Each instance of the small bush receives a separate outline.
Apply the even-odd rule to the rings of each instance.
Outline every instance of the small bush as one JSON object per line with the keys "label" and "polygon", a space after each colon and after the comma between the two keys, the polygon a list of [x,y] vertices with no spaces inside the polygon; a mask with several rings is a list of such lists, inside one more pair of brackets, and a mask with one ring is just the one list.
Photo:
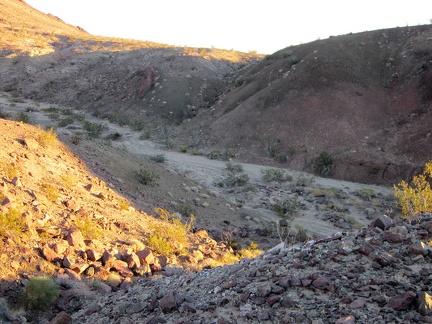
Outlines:
{"label": "small bush", "polygon": [[2,171],[7,179],[11,180],[19,175],[20,171],[19,167],[12,163],[0,162],[0,171]]}
{"label": "small bush", "polygon": [[286,217],[296,214],[299,209],[300,209],[301,205],[301,203],[295,198],[286,198],[279,201],[275,204],[273,206],[273,211],[275,211],[278,215],[279,216],[283,218]]}
{"label": "small bush", "polygon": [[102,124],[89,122],[90,121],[84,121],[83,123],[83,127],[90,137],[95,138],[99,137],[102,133],[103,131],[107,129],[107,126]]}
{"label": "small bush", "polygon": [[432,190],[430,182],[432,179],[432,160],[425,164],[425,167],[422,174],[415,176],[410,184],[402,180],[399,184],[394,186],[396,202],[397,205],[400,209],[404,217],[412,216],[424,212],[432,212]]}
{"label": "small bush", "polygon": [[227,163],[226,165],[226,169],[230,172],[237,173],[243,172],[243,166],[237,163]]}
{"label": "small bush", "polygon": [[300,225],[296,225],[297,232],[296,235],[296,240],[300,242],[306,242],[308,239],[307,231]]}
{"label": "small bush", "polygon": [[58,187],[52,184],[47,182],[44,182],[40,184],[40,188],[42,192],[46,195],[47,199],[54,202],[56,201],[59,195],[59,191]]}
{"label": "small bush", "polygon": [[44,131],[46,130],[41,130],[41,131],[37,137],[36,139],[37,141],[42,147],[47,148],[51,146],[55,143],[57,136],[56,132],[55,134],[53,128],[48,129],[50,130]]}
{"label": "small bush", "polygon": [[208,154],[208,158],[211,159],[219,159],[221,156],[221,152],[218,150],[213,150]]}
{"label": "small bush", "polygon": [[94,221],[91,219],[86,217],[86,218],[79,219],[75,221],[75,224],[76,228],[80,230],[84,238],[89,239],[98,239],[102,237],[103,237],[104,230]]}
{"label": "small bush", "polygon": [[30,279],[26,287],[25,292],[25,298],[26,304],[29,309],[43,309],[49,306],[56,300],[59,295],[59,289],[58,285],[54,283],[53,279],[46,277],[35,277]]}
{"label": "small bush", "polygon": [[28,123],[26,124],[30,123],[30,119],[28,115],[26,113],[22,112],[21,112],[17,114],[15,120],[19,122]]}
{"label": "small bush", "polygon": [[179,151],[182,153],[187,153],[188,151],[188,147],[183,145],[179,147]]}
{"label": "small bush", "polygon": [[276,181],[283,181],[286,179],[286,175],[284,171],[280,169],[273,169],[269,168],[267,169],[261,169],[262,180],[267,182]]}
{"label": "small bush", "polygon": [[118,204],[120,209],[123,210],[128,210],[129,208],[129,203],[126,201],[120,201]]}
{"label": "small bush", "polygon": [[65,127],[74,123],[74,119],[71,117],[64,117],[66,118],[62,118],[58,120],[57,125],[60,127]]}
{"label": "small bush", "polygon": [[334,162],[331,154],[327,152],[324,151],[320,153],[318,157],[313,160],[313,169],[315,173],[316,174],[322,177],[326,177],[329,176],[334,168]]}
{"label": "small bush", "polygon": [[75,133],[77,134],[72,135],[71,140],[72,144],[77,145],[80,143],[82,138],[81,139],[81,134],[79,133]]}
{"label": "small bush", "polygon": [[191,217],[196,214],[196,211],[193,205],[189,203],[185,203],[177,205],[176,209],[182,216],[187,217]]}
{"label": "small bush", "polygon": [[244,173],[239,173],[241,174],[229,174],[225,180],[224,179],[224,184],[229,187],[242,186],[246,185],[249,181],[249,177],[248,174]]}
{"label": "small bush", "polygon": [[123,135],[117,132],[107,135],[106,139],[115,141],[120,139],[122,136]]}
{"label": "small bush", "polygon": [[192,216],[189,222],[183,224],[180,219],[173,214],[166,210],[161,208],[156,208],[155,211],[160,217],[161,221],[151,223],[150,228],[152,233],[147,240],[147,245],[158,253],[166,255],[176,254],[187,248],[189,244],[188,235],[192,229],[195,218]]}
{"label": "small bush", "polygon": [[25,225],[23,217],[21,212],[15,209],[10,208],[7,213],[0,213],[0,236],[16,236],[22,233],[25,229]]}
{"label": "small bush", "polygon": [[145,169],[140,169],[136,174],[139,181],[141,183],[145,185],[152,185],[156,183],[160,178],[160,176],[154,171],[149,169],[143,168]]}
{"label": "small bush", "polygon": [[157,163],[164,163],[166,160],[166,156],[163,154],[156,154],[158,155],[154,155],[149,157],[150,161]]}

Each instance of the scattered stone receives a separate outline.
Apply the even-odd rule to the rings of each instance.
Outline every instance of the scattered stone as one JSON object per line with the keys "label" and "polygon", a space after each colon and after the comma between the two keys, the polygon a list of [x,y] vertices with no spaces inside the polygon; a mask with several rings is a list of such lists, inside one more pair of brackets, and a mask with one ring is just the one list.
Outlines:
{"label": "scattered stone", "polygon": [[176,299],[175,292],[171,290],[165,296],[159,300],[159,306],[161,309],[163,313],[168,313],[173,311],[177,309],[178,307]]}
{"label": "scattered stone", "polygon": [[74,246],[75,248],[80,249],[84,248],[86,246],[82,234],[78,229],[72,228],[71,228],[66,238],[70,246]]}
{"label": "scattered stone", "polygon": [[390,298],[389,303],[388,303],[391,308],[397,311],[405,310],[407,309],[415,302],[416,298],[416,293],[412,292],[413,291],[409,291],[407,292]]}
{"label": "scattered stone", "polygon": [[50,324],[67,324],[72,322],[72,316],[67,313],[63,311],[62,311],[56,315],[49,323]]}

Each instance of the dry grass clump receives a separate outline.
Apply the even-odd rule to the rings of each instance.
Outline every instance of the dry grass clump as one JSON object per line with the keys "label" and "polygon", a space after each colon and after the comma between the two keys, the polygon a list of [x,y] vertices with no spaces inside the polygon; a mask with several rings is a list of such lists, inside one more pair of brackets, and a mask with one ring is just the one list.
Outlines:
{"label": "dry grass clump", "polygon": [[25,223],[22,214],[18,209],[11,208],[5,213],[0,213],[0,236],[10,236],[14,237],[20,235],[24,231],[25,227]]}
{"label": "dry grass clump", "polygon": [[54,129],[52,128],[48,129],[50,130],[41,130],[37,137],[36,136],[36,140],[42,147],[47,148],[53,145],[55,142],[57,138],[57,134],[54,133]]}

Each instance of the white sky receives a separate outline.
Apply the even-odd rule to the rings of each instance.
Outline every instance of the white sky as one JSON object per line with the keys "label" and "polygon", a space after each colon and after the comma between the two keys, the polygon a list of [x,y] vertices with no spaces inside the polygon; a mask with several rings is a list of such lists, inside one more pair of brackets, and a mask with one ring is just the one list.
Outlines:
{"label": "white sky", "polygon": [[112,0],[24,0],[31,6],[45,13],[50,13],[60,18],[67,23],[82,27],[91,34],[144,40],[180,46],[225,48],[248,52],[254,50],[264,54],[270,54],[288,46],[344,34],[387,28],[429,24],[432,17],[432,0],[364,0],[360,1],[340,0],[270,0],[263,1],[249,0]]}

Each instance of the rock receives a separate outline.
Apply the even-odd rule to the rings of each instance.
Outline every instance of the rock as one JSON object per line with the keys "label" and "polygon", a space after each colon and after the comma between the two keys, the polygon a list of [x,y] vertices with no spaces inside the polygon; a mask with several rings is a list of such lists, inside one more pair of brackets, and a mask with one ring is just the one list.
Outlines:
{"label": "rock", "polygon": [[143,70],[140,70],[135,73],[137,74],[135,74],[138,79],[139,84],[137,90],[136,89],[136,94],[138,98],[142,98],[151,88],[155,83],[156,82],[157,74],[155,70],[151,67],[147,67]]}
{"label": "rock", "polygon": [[35,140],[37,139],[31,138],[25,138],[23,142],[24,144],[29,150],[34,151],[38,150],[39,148],[39,143]]}
{"label": "rock", "polygon": [[416,299],[416,293],[412,292],[413,291],[409,291],[404,294],[401,294],[390,298],[388,305],[393,309],[397,311],[400,311],[408,309],[415,301]]}
{"label": "rock", "polygon": [[127,308],[126,309],[126,313],[129,314],[139,313],[139,312],[143,311],[146,306],[146,304],[140,301],[139,301],[129,304]]}
{"label": "rock", "polygon": [[70,246],[73,246],[78,249],[83,249],[85,246],[84,237],[83,239],[82,233],[77,229],[73,228],[71,229],[70,229],[68,234],[66,238]]}
{"label": "rock", "polygon": [[136,254],[132,252],[130,253],[128,253],[125,260],[127,264],[130,269],[136,269],[140,267],[141,265],[140,259],[137,254]]}
{"label": "rock", "polygon": [[356,299],[348,305],[352,309],[356,309],[363,308],[366,303],[366,299],[362,298],[358,298]]}
{"label": "rock", "polygon": [[174,291],[172,290],[159,300],[159,306],[161,309],[163,313],[169,313],[177,309],[178,307],[176,299],[176,295]]}
{"label": "rock", "polygon": [[93,249],[87,249],[86,251],[87,259],[94,262],[100,259],[101,259],[102,255]]}
{"label": "rock", "polygon": [[50,324],[67,324],[72,322],[72,316],[67,313],[63,311],[62,311],[56,315],[49,323]]}
{"label": "rock", "polygon": [[423,316],[425,316],[432,315],[432,296],[425,292],[420,292],[418,295],[417,300],[417,304],[418,312]]}
{"label": "rock", "polygon": [[420,241],[417,242],[411,245],[410,246],[409,248],[410,252],[416,255],[421,255],[426,256],[428,253],[430,249],[430,247],[424,243]]}
{"label": "rock", "polygon": [[94,313],[100,312],[99,311],[103,308],[100,305],[96,304],[95,304],[91,306],[85,311],[84,315],[88,316]]}
{"label": "rock", "polygon": [[348,316],[340,318],[337,320],[336,320],[335,324],[355,324],[356,322],[355,317],[351,315]]}
{"label": "rock", "polygon": [[382,234],[382,239],[385,241],[392,243],[399,243],[403,242],[404,238],[403,236],[397,233],[394,233],[390,231],[384,231]]}
{"label": "rock", "polygon": [[117,271],[121,276],[126,277],[131,277],[133,276],[133,272],[128,268],[128,264],[126,262],[116,259],[118,260],[114,260],[111,266],[111,268]]}
{"label": "rock", "polygon": [[323,277],[319,277],[313,281],[312,284],[315,288],[322,290],[326,289],[327,288],[329,284],[329,280]]}
{"label": "rock", "polygon": [[370,223],[370,226],[379,228],[384,231],[386,230],[392,225],[393,221],[391,218],[385,215],[382,215]]}
{"label": "rock", "polygon": [[70,278],[75,280],[80,281],[81,279],[80,275],[76,272],[70,269],[65,269],[65,274],[67,274]]}
{"label": "rock", "polygon": [[14,186],[18,187],[22,187],[22,185],[21,181],[18,177],[14,177],[11,182]]}
{"label": "rock", "polygon": [[149,249],[144,249],[146,250],[137,251],[136,254],[138,257],[141,263],[145,263],[150,265],[155,263],[155,259],[151,250]]}
{"label": "rock", "polygon": [[56,252],[47,245],[46,245],[41,248],[42,256],[49,262],[53,262],[56,258],[57,260],[58,256]]}

